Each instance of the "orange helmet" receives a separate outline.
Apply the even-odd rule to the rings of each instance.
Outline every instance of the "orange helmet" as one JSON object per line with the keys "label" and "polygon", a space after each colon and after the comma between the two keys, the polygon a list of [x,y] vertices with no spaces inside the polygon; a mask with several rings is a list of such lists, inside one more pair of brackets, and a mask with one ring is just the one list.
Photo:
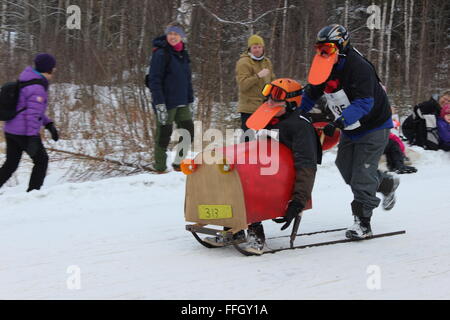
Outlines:
{"label": "orange helmet", "polygon": [[295,80],[287,78],[281,78],[273,81],[269,84],[266,84],[262,92],[265,97],[270,98],[275,101],[285,101],[291,103],[289,104],[295,103],[295,107],[301,106],[300,105],[302,97],[303,89],[300,83]]}

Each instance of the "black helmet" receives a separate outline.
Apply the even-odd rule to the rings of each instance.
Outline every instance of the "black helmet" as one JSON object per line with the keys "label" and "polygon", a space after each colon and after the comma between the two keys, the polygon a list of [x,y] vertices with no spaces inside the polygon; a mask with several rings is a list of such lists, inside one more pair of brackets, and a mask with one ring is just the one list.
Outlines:
{"label": "black helmet", "polygon": [[323,43],[334,43],[338,46],[340,53],[344,52],[349,42],[349,34],[347,30],[342,26],[338,24],[332,24],[321,29],[318,34],[316,44]]}

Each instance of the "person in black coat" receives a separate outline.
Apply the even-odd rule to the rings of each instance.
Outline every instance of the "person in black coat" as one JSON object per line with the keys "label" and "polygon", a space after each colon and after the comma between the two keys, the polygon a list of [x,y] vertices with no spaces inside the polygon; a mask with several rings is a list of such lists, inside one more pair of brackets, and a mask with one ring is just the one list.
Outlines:
{"label": "person in black coat", "polygon": [[154,47],[150,65],[150,69],[147,81],[147,85],[151,92],[152,98],[152,106],[156,114],[157,120],[154,155],[154,168],[157,172],[164,173],[167,169],[166,163],[167,159],[167,154],[166,154],[173,128],[174,121],[178,128],[187,130],[190,136],[190,141],[184,141],[182,149],[180,143],[176,153],[175,161],[172,165],[174,170],[180,171],[180,163],[186,155],[194,136],[193,113],[193,103],[194,99],[190,61],[186,47],[182,39],[186,37],[182,26],[176,23],[172,23],[165,29],[165,35],[159,37],[153,40]]}
{"label": "person in black coat", "polygon": [[309,84],[304,90],[301,107],[305,112],[309,112],[320,97],[324,96],[327,101],[327,107],[334,113],[334,121],[328,124],[324,129],[325,135],[332,136],[337,128],[341,130],[342,134],[339,143],[336,164],[346,184],[350,186],[354,198],[351,204],[351,209],[356,223],[345,232],[348,238],[359,239],[370,237],[372,233],[370,221],[374,209],[379,206],[380,200],[375,194],[380,191],[384,196],[382,204],[384,210],[391,210],[395,203],[395,191],[399,184],[399,179],[378,170],[378,164],[388,142],[389,130],[393,127],[391,110],[386,92],[382,85],[373,65],[351,45],[349,40],[350,36],[346,29],[340,25],[334,24],[322,28],[317,35],[316,48],[317,52],[312,63],[308,78]]}

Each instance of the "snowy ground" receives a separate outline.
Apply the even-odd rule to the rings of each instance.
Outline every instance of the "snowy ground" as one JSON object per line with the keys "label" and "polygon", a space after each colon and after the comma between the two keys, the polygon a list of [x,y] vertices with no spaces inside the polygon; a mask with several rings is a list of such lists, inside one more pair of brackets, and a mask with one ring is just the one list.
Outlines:
{"label": "snowy ground", "polygon": [[[450,207],[448,178],[450,174],[450,153],[416,150],[421,156],[414,164],[419,170],[417,174],[401,175],[397,206],[389,213],[377,208],[373,220],[373,232],[380,233],[406,229],[406,235],[301,250],[287,251],[260,257],[244,257],[231,248],[207,249],[198,244],[186,230],[183,215],[185,176],[174,172],[164,175],[147,174],[82,183],[67,183],[62,177],[65,169],[63,163],[51,163],[45,187],[39,192],[25,193],[31,164],[23,162],[13,186],[0,189],[0,299],[450,299]],[[328,152],[319,170],[314,191],[314,209],[305,213],[300,229],[304,232],[349,226],[352,222],[349,206],[351,193],[333,164],[334,154]],[[297,238],[297,244],[338,239],[343,238],[343,233]],[[265,222],[267,237],[284,235],[273,222]],[[286,240],[269,243],[273,248],[289,244]]]}

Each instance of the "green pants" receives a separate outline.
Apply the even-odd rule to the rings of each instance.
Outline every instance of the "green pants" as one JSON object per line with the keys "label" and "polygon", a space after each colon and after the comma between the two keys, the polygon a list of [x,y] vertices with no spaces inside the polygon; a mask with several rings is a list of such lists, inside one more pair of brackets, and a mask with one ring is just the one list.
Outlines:
{"label": "green pants", "polygon": [[[191,112],[188,106],[184,107],[179,107],[168,110],[168,119],[164,125],[157,121],[154,156],[155,163],[154,164],[155,170],[160,171],[165,171],[167,168],[166,164],[167,158],[167,150],[173,130],[174,121],[178,129],[185,129],[190,133],[191,143],[194,137],[194,126]],[[180,148],[178,143],[174,164],[180,164],[183,159],[187,156],[186,151]],[[181,137],[179,143],[182,140]]]}

